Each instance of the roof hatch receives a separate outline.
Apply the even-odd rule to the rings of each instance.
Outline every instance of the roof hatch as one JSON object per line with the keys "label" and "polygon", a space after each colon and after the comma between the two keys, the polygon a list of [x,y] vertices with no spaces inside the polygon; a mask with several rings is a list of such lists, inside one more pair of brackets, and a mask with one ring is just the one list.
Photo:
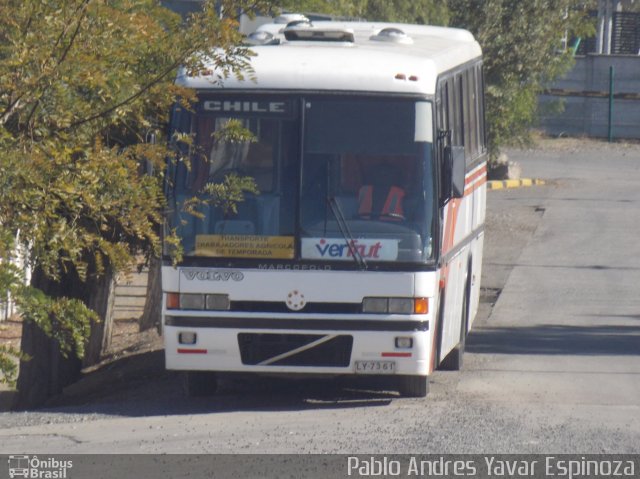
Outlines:
{"label": "roof hatch", "polygon": [[247,36],[245,39],[245,43],[251,45],[257,46],[258,45],[276,45],[280,44],[280,39],[276,38],[274,35],[269,32],[263,31],[255,31]]}
{"label": "roof hatch", "polygon": [[318,28],[314,27],[311,22],[290,22],[283,32],[287,41],[308,41],[331,42],[343,42],[354,43],[354,34],[353,30],[348,29],[326,28],[328,27]]}
{"label": "roof hatch", "polygon": [[409,36],[402,30],[398,28],[393,27],[389,27],[381,30],[376,34],[371,36],[369,40],[375,41],[379,41],[392,43],[409,44],[413,44],[413,39]]}

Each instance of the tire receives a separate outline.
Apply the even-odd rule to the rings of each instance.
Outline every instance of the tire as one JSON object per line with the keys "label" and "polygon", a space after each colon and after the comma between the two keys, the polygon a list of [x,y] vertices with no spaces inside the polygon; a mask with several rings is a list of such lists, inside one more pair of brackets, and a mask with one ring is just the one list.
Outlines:
{"label": "tire", "polygon": [[397,386],[398,390],[403,397],[408,397],[421,398],[427,395],[429,388],[429,383],[428,376],[408,375],[397,376],[398,381]]}
{"label": "tire", "polygon": [[184,373],[183,379],[183,383],[185,394],[189,397],[205,397],[214,395],[217,389],[217,378],[215,372],[205,371],[188,371]]}

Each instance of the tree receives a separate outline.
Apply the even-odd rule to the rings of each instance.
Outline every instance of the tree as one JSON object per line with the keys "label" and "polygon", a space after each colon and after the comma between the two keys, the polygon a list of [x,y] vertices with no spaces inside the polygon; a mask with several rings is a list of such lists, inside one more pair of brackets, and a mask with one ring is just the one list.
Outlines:
{"label": "tree", "polygon": [[494,157],[504,144],[523,143],[528,142],[530,127],[535,123],[538,96],[548,84],[572,66],[572,51],[562,47],[563,38],[589,33],[592,28],[587,19],[587,11],[584,3],[573,0],[533,0],[524,2],[517,0],[489,0],[481,2],[474,0],[449,0],[451,25],[465,28],[473,32],[483,49],[486,87],[486,112],[490,150]]}
{"label": "tree", "polygon": [[335,15],[365,19],[369,21],[380,21],[425,24],[446,24],[448,14],[446,0],[336,0],[332,1],[320,0],[286,0],[280,3],[285,8],[292,11],[299,11],[331,14]]}
{"label": "tree", "polygon": [[[0,225],[0,277],[7,279],[0,286],[15,296],[24,317],[22,351],[32,358],[20,363],[18,406],[35,407],[78,376],[87,345],[94,354],[104,346],[106,309],[109,299],[106,292],[115,272],[132,268],[140,254],[149,257],[158,254],[163,202],[161,172],[168,151],[166,139],[153,145],[145,141],[150,135],[161,135],[171,104],[178,99],[188,105],[194,94],[172,84],[179,64],[189,71],[203,71],[205,55],[212,59],[221,73],[213,82],[230,75],[241,76],[247,72],[249,52],[241,46],[235,18],[217,16],[214,0],[204,3],[203,11],[189,17],[186,23],[153,0],[62,0],[43,2],[35,0],[5,0],[0,6]],[[27,248],[33,274],[30,286],[23,286],[8,260],[19,232],[19,242]],[[225,0],[226,13],[269,8],[267,1]],[[153,163],[157,176],[140,174],[141,162]],[[0,369],[7,355],[0,351]],[[13,379],[10,369],[4,368],[9,380]]]}

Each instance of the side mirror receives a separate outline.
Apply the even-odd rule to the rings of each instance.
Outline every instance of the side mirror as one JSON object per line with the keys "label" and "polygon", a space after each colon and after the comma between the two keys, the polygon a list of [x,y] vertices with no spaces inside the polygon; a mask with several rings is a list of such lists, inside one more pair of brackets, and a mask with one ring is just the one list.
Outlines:
{"label": "side mirror", "polygon": [[461,198],[464,196],[466,168],[465,153],[464,147],[460,146],[447,146],[445,149],[445,161],[449,175],[445,183],[449,188],[451,198]]}

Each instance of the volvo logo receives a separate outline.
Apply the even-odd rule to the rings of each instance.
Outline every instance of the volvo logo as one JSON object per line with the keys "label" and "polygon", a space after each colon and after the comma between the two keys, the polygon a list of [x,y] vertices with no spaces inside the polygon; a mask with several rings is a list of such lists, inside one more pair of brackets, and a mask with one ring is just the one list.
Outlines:
{"label": "volvo logo", "polygon": [[242,281],[244,278],[244,273],[237,271],[226,271],[204,270],[181,269],[187,280],[214,281]]}

